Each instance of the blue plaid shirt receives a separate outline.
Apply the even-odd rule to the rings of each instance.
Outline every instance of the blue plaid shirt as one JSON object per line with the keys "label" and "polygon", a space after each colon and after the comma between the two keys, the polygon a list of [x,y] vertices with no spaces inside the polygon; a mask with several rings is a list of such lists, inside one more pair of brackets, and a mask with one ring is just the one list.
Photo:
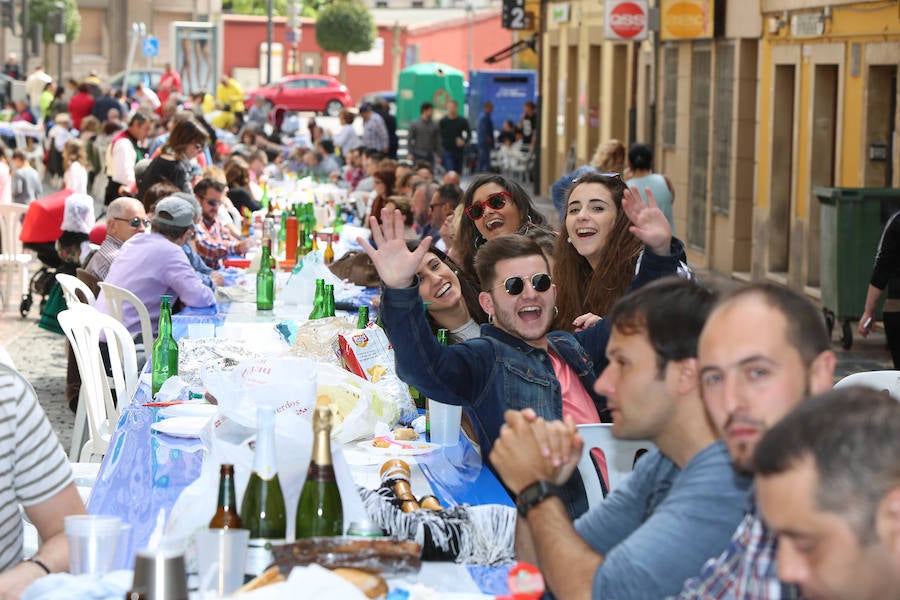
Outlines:
{"label": "blue plaid shirt", "polygon": [[726,550],[720,555],[707,561],[698,577],[690,579],[686,582],[681,593],[677,598],[681,600],[795,600],[801,597],[797,586],[784,584],[778,579],[776,559],[777,536],[767,528],[760,518],[754,502],[743,520],[734,533]]}

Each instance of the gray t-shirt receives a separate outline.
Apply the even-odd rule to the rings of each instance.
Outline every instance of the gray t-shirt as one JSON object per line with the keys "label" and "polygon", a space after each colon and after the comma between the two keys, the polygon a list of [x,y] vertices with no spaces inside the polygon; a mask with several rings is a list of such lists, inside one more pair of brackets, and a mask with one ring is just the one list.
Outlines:
{"label": "gray t-shirt", "polygon": [[26,205],[35,199],[43,195],[43,190],[40,176],[36,170],[30,167],[15,170],[12,177],[12,196],[13,202]]}
{"label": "gray t-shirt", "polygon": [[725,443],[718,441],[696,454],[682,471],[656,448],[638,460],[632,475],[597,507],[574,521],[576,530],[594,550],[604,556],[604,561],[593,575],[592,599],[655,600],[679,593],[685,580],[697,573],[708,558],[719,554],[728,544],[732,533],[743,517],[753,479],[735,474]]}

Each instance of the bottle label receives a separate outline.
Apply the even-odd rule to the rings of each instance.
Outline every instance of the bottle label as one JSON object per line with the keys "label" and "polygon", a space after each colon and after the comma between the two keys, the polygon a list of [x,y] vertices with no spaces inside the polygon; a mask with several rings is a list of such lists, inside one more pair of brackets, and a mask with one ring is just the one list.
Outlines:
{"label": "bottle label", "polygon": [[273,563],[272,546],[284,544],[285,539],[275,539],[257,538],[248,540],[245,568],[245,573],[256,576],[262,572]]}

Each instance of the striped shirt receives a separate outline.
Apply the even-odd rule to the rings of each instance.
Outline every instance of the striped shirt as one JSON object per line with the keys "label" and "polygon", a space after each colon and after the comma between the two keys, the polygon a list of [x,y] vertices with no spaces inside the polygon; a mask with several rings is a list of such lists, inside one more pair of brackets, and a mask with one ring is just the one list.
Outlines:
{"label": "striped shirt", "polygon": [[121,249],[124,242],[119,240],[111,235],[107,235],[97,251],[91,254],[86,264],[85,269],[92,275],[101,281],[105,280],[111,265]]}
{"label": "striped shirt", "polygon": [[38,401],[34,390],[25,378],[9,366],[0,365],[0,573],[22,560],[23,526],[19,506],[33,506],[51,498],[73,481],[71,467]]}

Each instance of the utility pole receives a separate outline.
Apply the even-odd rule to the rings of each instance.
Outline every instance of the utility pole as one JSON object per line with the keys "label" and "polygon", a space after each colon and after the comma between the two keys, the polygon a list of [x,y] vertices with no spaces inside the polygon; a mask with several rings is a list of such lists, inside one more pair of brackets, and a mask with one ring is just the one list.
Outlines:
{"label": "utility pole", "polygon": [[28,4],[29,0],[22,0],[22,51],[21,55],[22,73],[24,77],[28,77],[28,60],[30,55],[29,50],[29,38],[31,33],[30,29],[29,16],[30,9]]}
{"label": "utility pole", "polygon": [[58,71],[58,75],[57,82],[61,87],[63,79],[63,46],[66,42],[65,23],[65,5],[61,2],[55,2],[56,12],[53,19],[54,33],[54,40],[57,45]]}
{"label": "utility pole", "polygon": [[272,83],[272,69],[273,37],[273,0],[267,0],[267,51],[266,80],[266,84]]}

